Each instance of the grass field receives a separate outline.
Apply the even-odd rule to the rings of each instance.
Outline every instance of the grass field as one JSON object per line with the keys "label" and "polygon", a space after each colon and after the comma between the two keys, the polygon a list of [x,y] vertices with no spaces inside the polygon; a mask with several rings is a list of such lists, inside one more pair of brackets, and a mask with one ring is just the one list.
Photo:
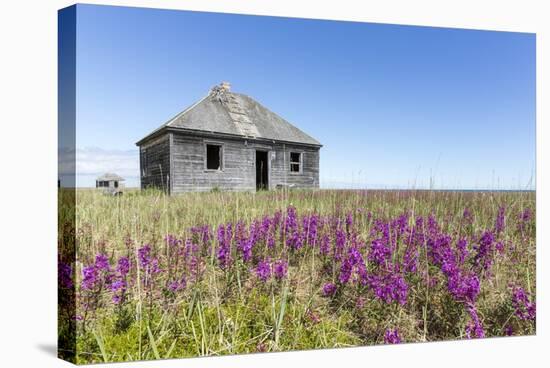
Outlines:
{"label": "grass field", "polygon": [[[72,328],[76,329],[76,352],[66,352],[80,363],[168,358],[442,340],[535,334],[535,192],[347,191],[323,190],[248,193],[193,193],[170,197],[156,191],[130,192],[116,199],[93,191],[77,191],[75,218],[63,205],[69,193],[60,192],[60,244],[59,277],[61,305],[67,294],[75,299],[74,315],[67,315],[65,327],[60,328],[60,340],[68,339]],[[71,252],[66,252],[72,233],[76,240],[76,262],[71,262]]]}

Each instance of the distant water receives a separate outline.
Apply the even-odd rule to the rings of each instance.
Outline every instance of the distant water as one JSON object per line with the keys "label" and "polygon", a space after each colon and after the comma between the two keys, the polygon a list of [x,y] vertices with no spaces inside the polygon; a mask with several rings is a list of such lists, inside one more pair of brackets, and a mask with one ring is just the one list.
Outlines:
{"label": "distant water", "polygon": [[519,192],[524,193],[535,193],[536,189],[531,190],[519,189],[415,189],[411,188],[407,189],[401,188],[363,188],[364,189],[356,188],[319,188],[322,190],[331,190],[354,191],[393,191],[397,192],[402,191],[438,192],[501,192],[508,192],[515,193]]}

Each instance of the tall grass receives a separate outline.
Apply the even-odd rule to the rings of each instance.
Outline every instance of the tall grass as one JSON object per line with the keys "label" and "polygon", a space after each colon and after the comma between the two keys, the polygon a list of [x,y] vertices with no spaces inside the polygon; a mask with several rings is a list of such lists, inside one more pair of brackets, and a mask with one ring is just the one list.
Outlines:
{"label": "tall grass", "polygon": [[[316,249],[306,247],[301,253],[283,250],[276,255],[289,260],[288,275],[282,280],[263,283],[256,276],[252,265],[238,260],[228,273],[219,267],[217,256],[217,242],[213,238],[210,251],[205,250],[201,259],[201,279],[175,296],[158,286],[168,282],[167,269],[157,277],[163,280],[154,285],[141,280],[128,286],[128,301],[114,305],[107,290],[100,290],[83,322],[83,305],[88,301],[78,286],[77,361],[81,363],[151,359],[351,346],[384,342],[384,331],[397,327],[402,339],[408,342],[463,338],[468,316],[461,304],[454,301],[444,287],[444,276],[431,260],[427,250],[419,251],[418,272],[407,276],[409,292],[406,304],[380,302],[360,286],[340,288],[333,297],[323,296],[322,286],[328,279],[338,280],[339,264],[321,257]],[[526,208],[535,209],[535,194],[530,192],[355,191],[319,190],[245,193],[190,193],[171,197],[156,191],[129,192],[120,197],[109,197],[94,191],[77,191],[75,220],[76,242],[76,261],[73,266],[76,285],[81,285],[83,268],[94,263],[96,255],[105,253],[113,266],[120,257],[129,257],[135,264],[139,264],[138,250],[145,244],[151,245],[154,253],[162,262],[173,262],[177,257],[165,241],[167,233],[182,241],[193,238],[192,227],[208,224],[214,234],[219,225],[242,221],[246,225],[292,206],[299,215],[314,215],[343,219],[350,213],[354,214],[354,229],[366,247],[361,251],[366,259],[376,219],[390,220],[408,212],[408,225],[413,226],[415,217],[437,218],[441,232],[456,238],[476,239],[487,229],[493,229],[500,208],[506,208],[506,228],[497,238],[507,244],[505,255],[496,257],[491,273],[483,274],[477,306],[487,336],[503,336],[512,325],[514,334],[534,333],[534,324],[515,317],[511,295],[511,285],[523,286],[531,297],[535,295],[535,224],[518,231],[518,219]],[[391,262],[397,264],[404,255],[402,250],[393,253]],[[135,267],[137,281],[148,277],[140,267]],[[60,217],[60,233],[66,231],[63,225],[70,216]],[[472,221],[463,222],[465,209],[471,213]],[[255,251],[255,259],[266,252],[263,248]]]}

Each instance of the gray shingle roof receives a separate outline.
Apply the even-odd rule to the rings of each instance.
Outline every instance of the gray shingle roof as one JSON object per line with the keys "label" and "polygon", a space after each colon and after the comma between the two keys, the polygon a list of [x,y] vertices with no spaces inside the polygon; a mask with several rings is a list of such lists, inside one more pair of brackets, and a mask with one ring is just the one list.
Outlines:
{"label": "gray shingle roof", "polygon": [[226,134],[250,138],[254,138],[321,146],[319,142],[284,119],[268,109],[250,97],[245,95],[229,91],[227,83],[220,86],[214,87],[207,96],[179,114],[141,140],[138,145],[152,135],[165,128],[181,129]]}
{"label": "gray shingle roof", "polygon": [[105,173],[97,178],[96,180],[99,181],[124,181],[125,179],[118,175],[114,173]]}

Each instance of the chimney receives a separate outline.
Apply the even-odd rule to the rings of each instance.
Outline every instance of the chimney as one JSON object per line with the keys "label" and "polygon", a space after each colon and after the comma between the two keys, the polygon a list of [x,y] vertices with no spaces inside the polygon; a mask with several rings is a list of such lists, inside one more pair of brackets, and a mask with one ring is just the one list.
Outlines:
{"label": "chimney", "polygon": [[231,86],[232,85],[228,82],[224,81],[220,84],[221,89],[226,92],[230,92]]}

